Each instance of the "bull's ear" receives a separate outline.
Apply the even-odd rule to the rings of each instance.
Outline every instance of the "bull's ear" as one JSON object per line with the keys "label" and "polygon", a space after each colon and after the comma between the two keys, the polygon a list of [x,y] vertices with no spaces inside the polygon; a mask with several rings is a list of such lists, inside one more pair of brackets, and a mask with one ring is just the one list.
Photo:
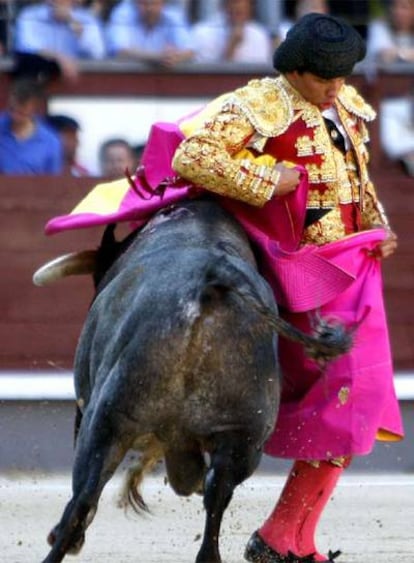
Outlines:
{"label": "bull's ear", "polygon": [[61,256],[41,266],[33,275],[33,283],[37,286],[46,286],[62,278],[73,275],[77,275],[94,274],[96,269],[97,259],[97,250],[83,250],[85,251],[75,252]]}

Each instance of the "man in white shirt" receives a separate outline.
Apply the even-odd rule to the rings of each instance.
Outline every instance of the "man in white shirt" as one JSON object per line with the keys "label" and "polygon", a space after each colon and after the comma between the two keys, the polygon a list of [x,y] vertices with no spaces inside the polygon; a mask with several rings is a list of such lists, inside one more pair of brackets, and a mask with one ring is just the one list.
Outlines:
{"label": "man in white shirt", "polygon": [[380,119],[380,128],[382,145],[388,157],[393,160],[401,162],[405,171],[409,176],[414,177],[414,94],[403,97],[386,99],[381,104]]}
{"label": "man in white shirt", "polygon": [[121,58],[125,58],[150,64],[171,67],[179,63],[191,60],[194,55],[190,33],[183,19],[171,14],[166,8],[164,0],[134,0],[129,2],[124,1],[112,11],[106,32],[109,54]]}
{"label": "man in white shirt", "polygon": [[271,64],[272,56],[272,47],[269,33],[264,26],[252,18],[252,0],[222,0],[222,6],[223,12],[220,18],[216,18],[208,21],[195,24],[193,28],[193,36],[196,53],[196,61],[216,63],[228,61],[244,63]]}
{"label": "man in white shirt", "polygon": [[104,40],[99,22],[88,10],[77,6],[77,0],[46,0],[46,1],[24,8],[17,17],[14,50],[20,53],[26,53],[40,56],[47,60],[56,62],[63,76],[70,80],[77,79],[78,69],[77,61],[82,58],[99,59],[105,57],[105,49]]}

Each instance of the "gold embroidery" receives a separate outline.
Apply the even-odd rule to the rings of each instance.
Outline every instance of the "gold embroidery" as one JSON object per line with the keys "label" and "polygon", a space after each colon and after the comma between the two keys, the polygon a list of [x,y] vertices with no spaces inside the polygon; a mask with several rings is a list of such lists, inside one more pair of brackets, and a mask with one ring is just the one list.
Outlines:
{"label": "gold embroidery", "polygon": [[357,116],[365,121],[371,121],[376,118],[376,113],[372,107],[368,104],[363,99],[353,86],[349,85],[344,85],[341,89],[338,96],[338,100],[349,113]]}
{"label": "gold embroidery", "polygon": [[302,244],[312,244],[321,245],[343,238],[345,235],[345,228],[341,220],[340,209],[337,207],[330,211],[318,221],[307,227],[304,231],[302,239]]}
{"label": "gold embroidery", "polygon": [[314,134],[315,154],[323,154],[327,159],[332,157],[332,144],[323,119],[320,119],[319,124],[314,128]]}
{"label": "gold embroidery", "polygon": [[383,226],[389,227],[389,222],[387,217],[381,204],[378,200],[372,182],[368,182],[366,189],[365,198],[364,203],[365,203],[364,207],[362,211],[362,228],[367,229],[371,228],[374,226],[385,225]]}
{"label": "gold embroidery", "polygon": [[241,153],[241,149],[246,145],[246,141],[254,134],[254,130],[248,118],[239,110],[233,107],[233,111],[227,110],[215,115],[186,140],[181,143],[177,149],[173,159],[173,168],[184,178],[191,181],[196,185],[201,186],[216,193],[241,200],[256,206],[262,206],[272,197],[276,189],[280,174],[274,167],[275,159],[265,155],[255,158],[246,150]]}
{"label": "gold embroidery", "polygon": [[304,156],[308,156],[314,154],[314,149],[313,147],[314,143],[310,137],[308,136],[300,136],[302,137],[298,137],[297,142],[296,140],[295,146],[297,150],[297,155],[301,157]]}
{"label": "gold embroidery", "polygon": [[257,132],[266,137],[272,137],[277,136],[285,132],[293,120],[293,107],[288,94],[283,86],[283,82],[281,77],[275,78],[268,78],[256,79],[252,80],[245,86],[236,90],[233,95],[224,106],[224,109],[232,111],[235,108],[242,111],[249,120]]}
{"label": "gold embroidery", "polygon": [[238,154],[244,147],[252,147],[257,151],[262,152],[269,138],[281,135],[297,120],[302,120],[309,132],[298,137],[295,146],[298,158],[297,162],[302,164],[301,159],[315,155],[314,161],[305,163],[309,176],[310,185],[307,206],[311,208],[335,208],[304,233],[304,239],[319,244],[339,238],[345,234],[338,208],[339,204],[360,202],[364,225],[384,223],[385,219],[381,212],[373,186],[370,182],[367,168],[368,154],[365,144],[368,139],[368,132],[364,122],[372,120],[376,113],[366,104],[353,87],[346,86],[342,88],[335,105],[352,147],[345,156],[333,145],[319,109],[304,99],[282,75],[278,77],[253,80],[243,87],[223,98],[224,102],[205,123],[199,123],[194,133],[179,145],[173,160],[173,168],[183,177],[214,192],[236,198],[254,205],[261,206],[277,192],[277,183],[280,175],[274,168],[275,159],[271,162],[260,161],[262,157],[245,159]]}
{"label": "gold embroidery", "polygon": [[350,390],[349,387],[341,387],[340,391],[339,389],[338,397],[340,405],[344,405],[348,402],[350,394]]}

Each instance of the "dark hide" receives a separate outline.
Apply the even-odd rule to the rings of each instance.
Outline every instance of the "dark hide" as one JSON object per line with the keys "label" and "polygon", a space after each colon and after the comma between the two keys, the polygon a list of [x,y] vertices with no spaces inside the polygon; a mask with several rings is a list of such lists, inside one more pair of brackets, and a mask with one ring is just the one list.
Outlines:
{"label": "dark hide", "polygon": [[274,427],[279,401],[279,378],[275,328],[269,320],[278,316],[272,292],[258,272],[247,238],[236,222],[212,200],[186,201],[160,212],[140,231],[119,247],[108,234],[102,249],[102,269],[98,276],[98,292],[92,304],[79,341],[75,361],[75,383],[77,400],[82,412],[73,471],[73,496],[49,538],[52,548],[44,563],[61,562],[67,553],[77,552],[83,544],[85,530],[93,518],[102,490],[130,449],[141,452],[141,463],[129,470],[125,496],[135,508],[146,507],[138,488],[145,472],[164,458],[169,484],[179,496],[202,492],[206,511],[205,531],[196,562],[220,562],[218,541],[222,517],[236,486],[249,477],[258,466],[264,442]]}

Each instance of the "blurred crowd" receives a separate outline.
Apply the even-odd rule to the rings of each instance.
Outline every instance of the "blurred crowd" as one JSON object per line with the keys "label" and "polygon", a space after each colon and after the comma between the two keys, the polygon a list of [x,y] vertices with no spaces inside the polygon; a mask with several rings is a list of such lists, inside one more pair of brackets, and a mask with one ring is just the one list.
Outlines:
{"label": "blurred crowd", "polygon": [[32,55],[25,67],[34,67],[34,55],[45,59],[43,72],[56,72],[73,79],[76,75],[76,62],[82,59],[132,59],[146,64],[170,67],[183,62],[208,62],[219,63],[227,61],[270,64],[273,48],[283,39],[286,32],[295,19],[308,12],[328,12],[348,19],[369,43],[369,54],[374,58],[388,62],[395,59],[413,61],[413,0],[165,0],[164,0],[0,0],[0,48],[3,55],[18,56],[20,65],[22,55]]}
{"label": "blurred crowd", "polygon": [[[345,18],[357,28],[367,42],[367,62],[373,64],[401,63],[414,65],[414,0],[155,0],[0,0],[0,57],[12,59],[12,75],[15,81],[33,81],[40,85],[56,80],[75,83],[79,75],[79,60],[130,60],[154,67],[171,69],[180,64],[215,64],[230,63],[267,65],[271,73],[273,52],[297,18],[309,12],[329,13]],[[387,106],[387,127],[396,132],[391,135],[385,133],[383,143],[388,156],[401,160],[407,173],[414,174],[414,152],[413,99],[412,92],[406,92],[397,109]],[[42,125],[58,137],[61,148],[61,165],[54,163],[53,170],[83,176],[89,172],[76,161],[76,147],[79,124],[69,116],[49,116]],[[35,109],[25,112],[26,125],[16,124],[16,110],[11,109],[10,104],[34,106],[38,96],[27,101],[24,85],[10,92],[9,106],[0,116],[0,173],[8,173],[2,166],[3,152],[12,150],[14,144],[1,142],[1,137],[12,132],[15,139],[19,140],[18,128],[24,130],[23,141],[27,141],[28,130],[39,133]],[[22,168],[23,173],[39,173],[37,162]],[[404,147],[397,148],[397,141],[405,138]],[[42,172],[51,173],[50,161]],[[18,143],[14,148],[22,156],[21,148]],[[401,122],[402,112],[407,117]]]}

